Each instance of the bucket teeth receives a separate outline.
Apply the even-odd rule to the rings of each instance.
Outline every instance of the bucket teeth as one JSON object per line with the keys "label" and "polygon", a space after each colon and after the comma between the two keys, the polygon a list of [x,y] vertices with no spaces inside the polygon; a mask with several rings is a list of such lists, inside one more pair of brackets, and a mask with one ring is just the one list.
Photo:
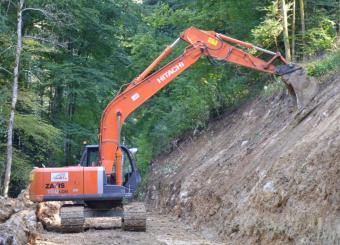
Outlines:
{"label": "bucket teeth", "polygon": [[285,65],[278,67],[277,74],[282,76],[282,79],[285,83],[290,93],[295,98],[298,109],[302,109],[306,107],[311,100],[317,95],[319,91],[319,87],[317,81],[313,78],[308,76],[306,72],[303,68],[293,64]]}

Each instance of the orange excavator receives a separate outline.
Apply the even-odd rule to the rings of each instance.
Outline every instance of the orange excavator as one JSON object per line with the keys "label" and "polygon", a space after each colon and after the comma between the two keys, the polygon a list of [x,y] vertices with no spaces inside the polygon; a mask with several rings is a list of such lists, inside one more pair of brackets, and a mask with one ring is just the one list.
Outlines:
{"label": "orange excavator", "polygon": [[[146,230],[146,216],[145,209],[142,203],[131,202],[134,193],[141,180],[134,158],[134,151],[121,145],[120,134],[122,125],[128,116],[146,101],[197,61],[201,56],[206,56],[212,59],[233,63],[252,69],[285,77],[284,81],[292,95],[297,96],[298,104],[306,104],[317,92],[316,84],[303,77],[303,72],[300,67],[288,63],[279,52],[275,53],[246,42],[241,41],[213,31],[206,31],[191,27],[180,34],[178,38],[159,55],[149,67],[136,78],[108,104],[102,115],[100,129],[99,145],[87,145],[78,166],[53,168],[35,168],[31,174],[31,183],[29,192],[31,200],[36,202],[49,201],[73,201],[73,205],[65,205],[60,209],[61,225],[64,231],[75,232],[83,230],[86,214],[102,213],[98,216],[110,216],[117,215],[122,217],[122,229],[127,230]],[[181,39],[190,44],[181,55],[156,71],[153,70],[169,55]],[[268,61],[256,57],[245,51],[247,49],[253,49],[271,56]],[[307,94],[303,93],[299,81],[292,81],[296,73],[300,73],[300,78],[305,81],[303,90],[308,90]],[[84,212],[89,209],[92,212]],[[281,64],[277,67],[275,63]]]}

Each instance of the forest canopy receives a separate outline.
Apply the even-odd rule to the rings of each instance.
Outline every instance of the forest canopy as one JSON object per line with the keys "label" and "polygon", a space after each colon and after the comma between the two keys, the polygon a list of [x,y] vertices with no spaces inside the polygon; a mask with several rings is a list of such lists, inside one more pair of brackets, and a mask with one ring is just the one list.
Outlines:
{"label": "forest canopy", "polygon": [[[22,47],[18,78],[18,98],[15,109],[13,141],[13,159],[10,194],[15,195],[29,183],[29,173],[34,166],[63,166],[77,164],[84,144],[98,144],[98,127],[103,109],[120,90],[122,86],[130,82],[148,66],[166,46],[173,42],[183,30],[191,26],[223,33],[274,51],[279,51],[297,62],[306,62],[316,56],[321,56],[336,50],[339,41],[340,13],[340,2],[336,0],[217,0],[213,1],[201,0],[146,0],[142,1],[122,0],[109,1],[69,0],[39,0],[13,1],[1,0],[0,6],[0,190],[4,179],[8,136],[7,131],[11,107],[14,70],[18,42],[17,33],[19,2],[23,1],[22,24]],[[203,129],[210,119],[219,115],[228,108],[258,93],[265,83],[273,82],[270,76],[229,64],[215,64],[206,59],[201,60],[133,113],[124,125],[122,134],[125,145],[139,148],[138,164],[143,173],[147,172],[150,161],[157,155],[170,149],[183,135]],[[287,38],[284,31],[282,5],[288,15]],[[186,45],[183,41],[167,61],[182,53]],[[334,55],[335,59],[339,62],[339,55]],[[320,71],[314,69],[314,76]]]}

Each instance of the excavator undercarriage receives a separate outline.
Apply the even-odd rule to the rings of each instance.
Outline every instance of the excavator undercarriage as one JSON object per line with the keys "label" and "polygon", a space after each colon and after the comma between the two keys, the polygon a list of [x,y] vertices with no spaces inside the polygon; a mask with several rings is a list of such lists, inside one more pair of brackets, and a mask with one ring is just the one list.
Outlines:
{"label": "excavator undercarriage", "polygon": [[[121,204],[117,206],[102,208],[104,207],[96,208],[92,206],[90,207],[86,205],[74,204],[70,205],[70,204],[62,206],[60,210],[60,220],[61,218],[60,231],[67,233],[81,232],[85,229],[92,228],[108,229],[113,228],[117,228],[120,226],[122,230],[127,231],[146,231],[146,212],[144,204],[140,202],[132,202],[125,205]],[[86,222],[87,220],[91,220],[91,222]],[[95,223],[95,226],[92,226],[91,224]],[[118,222],[121,225],[117,225]]]}

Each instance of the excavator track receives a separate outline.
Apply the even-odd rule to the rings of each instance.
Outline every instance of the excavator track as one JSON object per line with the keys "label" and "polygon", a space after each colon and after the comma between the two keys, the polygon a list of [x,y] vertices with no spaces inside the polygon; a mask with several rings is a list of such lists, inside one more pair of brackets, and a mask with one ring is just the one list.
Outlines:
{"label": "excavator track", "polygon": [[133,202],[126,205],[124,205],[124,208],[122,220],[122,230],[127,231],[146,231],[146,210],[144,204],[145,203],[137,202]]}
{"label": "excavator track", "polygon": [[[117,217],[121,217],[121,226],[122,230],[127,231],[146,231],[146,210],[143,202],[133,202],[123,206],[122,212],[118,209],[102,210],[104,209],[97,210],[82,206],[64,205],[60,210],[60,214],[61,222],[60,231],[66,233],[74,233],[83,232],[86,227],[89,228],[110,229],[114,228],[114,222],[113,218]],[[94,219],[91,224],[91,218]]]}
{"label": "excavator track", "polygon": [[85,220],[84,213],[84,207],[82,206],[64,206],[60,208],[61,227],[61,231],[67,233],[71,233],[82,232],[84,229],[84,224]]}

